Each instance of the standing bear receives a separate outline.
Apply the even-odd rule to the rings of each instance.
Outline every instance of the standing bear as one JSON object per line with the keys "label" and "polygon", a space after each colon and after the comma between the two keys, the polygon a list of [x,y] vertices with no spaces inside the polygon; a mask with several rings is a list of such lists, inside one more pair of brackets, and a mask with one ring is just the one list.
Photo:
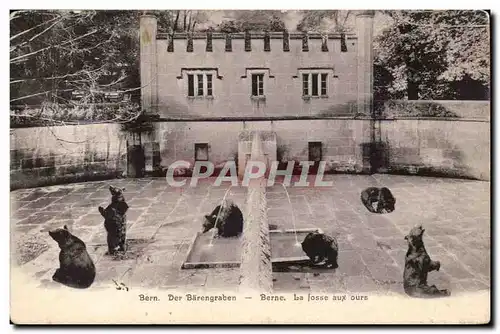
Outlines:
{"label": "standing bear", "polygon": [[105,210],[101,205],[98,209],[100,213],[105,219],[104,224],[107,233],[108,255],[114,255],[117,251],[126,252],[126,213],[129,207],[125,201],[123,194],[124,188],[122,189],[112,186],[108,186],[112,196],[111,200],[111,204],[109,204]]}
{"label": "standing bear", "polygon": [[243,230],[243,214],[236,204],[230,200],[224,200],[222,204],[217,206],[210,215],[205,215],[205,219],[203,226],[202,233],[205,233],[215,227],[218,231],[217,236],[224,237],[235,237],[240,235]]}
{"label": "standing bear", "polygon": [[60,266],[53,275],[52,279],[57,282],[75,288],[87,288],[91,286],[96,276],[96,270],[93,262],[86,249],[86,245],[82,240],[70,233],[66,225],[64,227],[49,231],[50,237],[55,240],[60,248],[59,258]]}
{"label": "standing bear", "polygon": [[361,200],[363,204],[370,212],[375,213],[389,213],[395,211],[395,206],[396,200],[389,189],[385,187],[380,188],[374,187],[369,187],[362,191],[361,196]]}
{"label": "standing bear", "polygon": [[338,256],[338,244],[336,239],[325,234],[317,232],[310,232],[305,238],[301,244],[303,250],[310,259],[314,264],[318,264],[325,260],[326,260],[324,265],[328,268],[334,269],[338,268],[338,264],[337,260]]}
{"label": "standing bear", "polygon": [[450,294],[448,290],[439,290],[435,285],[429,286],[427,283],[428,272],[435,270],[439,272],[440,266],[440,261],[432,261],[426,250],[423,241],[423,234],[425,229],[420,225],[411,229],[409,233],[405,238],[408,243],[408,250],[405,259],[405,266],[403,278],[404,282],[404,290],[406,294],[412,297],[423,298],[428,298],[445,296],[449,296]]}

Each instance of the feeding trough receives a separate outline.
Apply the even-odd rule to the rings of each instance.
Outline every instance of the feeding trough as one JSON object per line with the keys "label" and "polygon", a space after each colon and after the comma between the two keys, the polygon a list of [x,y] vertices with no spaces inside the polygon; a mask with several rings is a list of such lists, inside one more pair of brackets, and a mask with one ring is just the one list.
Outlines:
{"label": "feeding trough", "polygon": [[[241,263],[241,238],[217,238],[213,239],[212,233],[204,233],[198,232],[195,236],[188,250],[185,262],[182,265],[182,269],[219,268],[226,268],[239,267]],[[271,261],[275,267],[311,264],[309,259],[303,251],[300,243],[302,242],[307,234],[311,232],[318,232],[322,233],[321,229],[315,228],[306,228],[302,229],[270,230]]]}
{"label": "feeding trough", "polygon": [[322,233],[322,230],[318,228],[304,228],[300,229],[274,230],[270,231],[271,255],[273,264],[278,263],[291,263],[309,261],[309,259],[302,249],[301,243],[307,235],[308,233],[315,232]]}
{"label": "feeding trough", "polygon": [[195,236],[188,250],[186,260],[182,265],[182,269],[216,268],[224,268],[239,267],[240,265],[241,249],[241,238],[219,238],[213,239],[213,233],[204,233],[198,232]]}

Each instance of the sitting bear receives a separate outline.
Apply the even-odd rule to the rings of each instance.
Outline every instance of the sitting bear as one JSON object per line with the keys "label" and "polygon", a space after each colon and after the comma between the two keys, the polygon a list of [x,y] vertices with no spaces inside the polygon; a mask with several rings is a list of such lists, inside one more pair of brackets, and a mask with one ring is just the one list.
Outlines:
{"label": "sitting bear", "polygon": [[405,259],[405,266],[403,278],[404,280],[404,289],[406,294],[413,297],[425,298],[445,296],[449,296],[451,294],[446,290],[438,290],[435,285],[429,286],[427,284],[427,280],[428,272],[435,270],[439,272],[440,266],[440,262],[431,260],[424,246],[422,237],[425,230],[420,225],[411,229],[410,233],[405,238],[408,243],[408,250]]}
{"label": "sitting bear", "polygon": [[[364,205],[370,212],[377,213],[389,213],[395,211],[395,206],[396,200],[389,189],[385,187],[379,188],[374,187],[370,187],[362,191],[361,196],[361,200]],[[377,202],[376,203],[376,207],[375,209],[373,203]]]}
{"label": "sitting bear", "polygon": [[50,237],[56,241],[61,249],[59,256],[60,267],[57,269],[52,278],[55,281],[68,286],[76,288],[86,288],[90,287],[94,280],[96,275],[96,270],[93,262],[86,249],[86,246],[84,242],[70,233],[66,225],[64,227],[49,231]]}
{"label": "sitting bear", "polygon": [[311,260],[314,264],[318,264],[327,259],[324,265],[328,268],[337,269],[338,267],[337,259],[338,255],[338,244],[335,238],[329,236],[322,233],[316,232],[310,232],[305,238],[301,244],[303,250],[306,254]]}
{"label": "sitting bear", "polygon": [[105,210],[101,205],[98,209],[105,220],[104,224],[107,234],[108,254],[113,255],[118,251],[125,252],[126,250],[126,212],[129,207],[125,201],[123,194],[124,189],[117,188],[112,186],[108,186],[112,196],[111,202]]}
{"label": "sitting bear", "polygon": [[240,209],[233,202],[229,200],[225,200],[222,204],[218,206],[213,210],[211,214],[205,216],[205,221],[203,224],[203,228],[202,233],[205,233],[214,227],[216,227],[218,231],[217,236],[226,237],[233,237],[238,236],[242,233],[243,229],[243,215]]}

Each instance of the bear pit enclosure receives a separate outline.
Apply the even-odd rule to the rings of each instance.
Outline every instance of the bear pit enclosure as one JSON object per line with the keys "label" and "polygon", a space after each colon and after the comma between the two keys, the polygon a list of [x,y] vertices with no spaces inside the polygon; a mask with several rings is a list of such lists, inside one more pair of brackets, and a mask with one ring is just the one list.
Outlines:
{"label": "bear pit enclosure", "polygon": [[[326,175],[325,179],[333,182],[333,187],[293,187],[285,189],[279,184],[265,188],[260,181],[247,187],[213,186],[213,179],[200,180],[197,187],[172,188],[167,186],[164,178],[125,179],[113,180],[112,185],[126,188],[124,195],[130,207],[127,217],[130,256],[118,259],[106,255],[106,236],[97,206],[109,204],[109,182],[105,181],[18,190],[11,192],[12,228],[14,235],[48,245],[18,265],[44,287],[58,287],[51,279],[57,262],[58,248],[49,238],[47,231],[67,224],[75,235],[85,242],[89,253],[95,262],[98,274],[92,289],[109,288],[121,283],[129,287],[175,288],[236,291],[244,279],[247,287],[273,291],[334,292],[367,292],[403,295],[403,281],[404,258],[407,247],[404,237],[415,224],[422,224],[426,228],[425,245],[431,257],[441,262],[441,271],[429,273],[429,282],[452,292],[486,290],[490,287],[489,247],[490,229],[488,182],[440,178],[375,174],[371,175]],[[218,238],[211,242],[212,231],[200,235],[203,215],[210,213],[220,202],[226,193],[244,213],[245,229],[241,238]],[[319,230],[337,239],[340,247],[337,270],[308,268],[308,260],[296,242],[294,230],[300,243],[309,231]],[[368,212],[359,199],[360,192],[368,186],[388,186],[398,201],[394,212],[381,215]],[[260,209],[253,211],[253,218],[248,216],[249,205],[257,202]],[[16,251],[15,258],[24,257],[23,252]],[[213,252],[204,249],[212,242]]]}

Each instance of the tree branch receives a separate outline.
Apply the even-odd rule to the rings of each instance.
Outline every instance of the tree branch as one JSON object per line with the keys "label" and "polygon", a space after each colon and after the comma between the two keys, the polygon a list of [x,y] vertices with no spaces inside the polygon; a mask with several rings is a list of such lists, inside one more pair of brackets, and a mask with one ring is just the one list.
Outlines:
{"label": "tree branch", "polygon": [[99,30],[94,30],[81,36],[75,38],[71,40],[65,42],[59,45],[51,45],[49,46],[27,54],[21,55],[10,60],[11,63],[20,61],[31,56],[39,53],[52,48],[58,48],[64,45],[68,44],[86,37],[96,33]]}
{"label": "tree branch", "polygon": [[11,37],[10,36],[10,41],[11,41],[33,30],[38,28],[39,27],[49,23],[57,19],[62,18],[59,16],[57,17],[56,17],[47,21],[45,21],[37,25],[36,26],[23,31]]}

